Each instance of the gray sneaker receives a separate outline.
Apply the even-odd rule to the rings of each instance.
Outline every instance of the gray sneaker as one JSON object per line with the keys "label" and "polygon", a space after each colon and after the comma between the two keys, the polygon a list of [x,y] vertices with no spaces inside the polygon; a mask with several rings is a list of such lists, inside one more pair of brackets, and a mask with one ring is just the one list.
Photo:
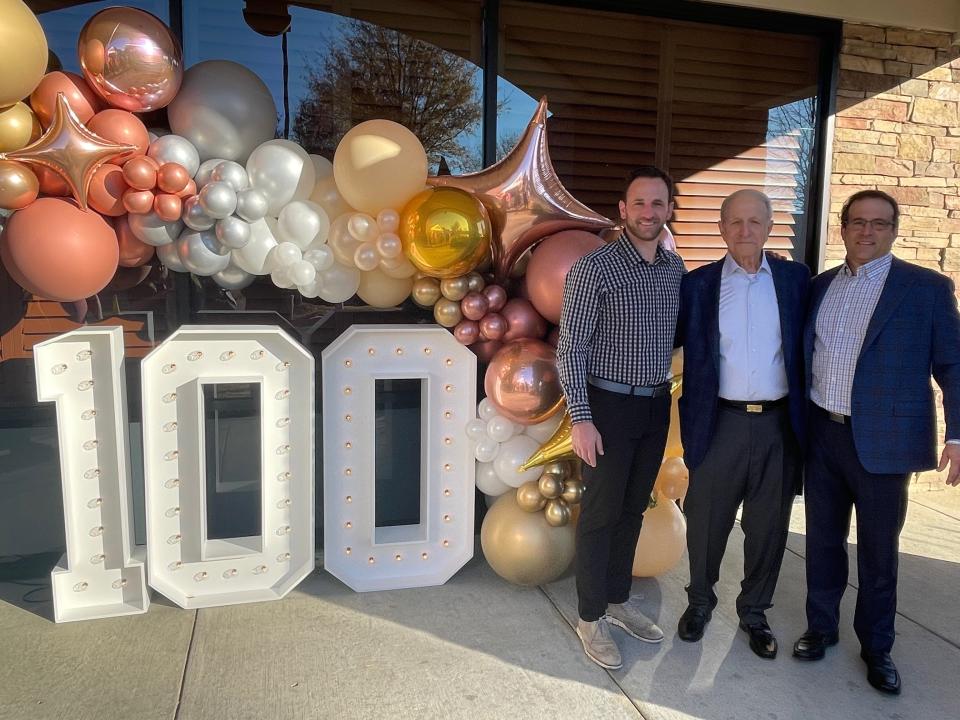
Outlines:
{"label": "gray sneaker", "polygon": [[622,660],[619,650],[610,633],[608,623],[603,617],[597,621],[589,622],[579,619],[576,631],[582,642],[585,654],[598,665],[607,669],[615,670],[622,668]]}
{"label": "gray sneaker", "polygon": [[605,618],[612,624],[617,626],[636,639],[649,643],[660,643],[664,637],[662,630],[640,610],[642,596],[631,596],[624,604],[609,604]]}

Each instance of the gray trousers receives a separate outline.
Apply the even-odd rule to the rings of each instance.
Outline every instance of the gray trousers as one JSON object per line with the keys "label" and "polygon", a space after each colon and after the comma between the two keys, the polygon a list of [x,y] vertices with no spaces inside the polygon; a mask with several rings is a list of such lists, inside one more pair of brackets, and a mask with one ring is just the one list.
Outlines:
{"label": "gray trousers", "polygon": [[749,413],[743,410],[720,405],[711,445],[703,461],[691,471],[689,489],[683,506],[687,521],[687,538],[690,568],[690,583],[687,588],[689,605],[712,610],[718,602],[714,587],[719,578],[722,559],[738,508],[743,503],[741,526],[744,533],[744,576],[736,603],[738,615],[746,625],[765,620],[765,611],[771,606],[788,534],[790,512],[800,481],[800,454],[790,424],[786,404],[763,413]]}

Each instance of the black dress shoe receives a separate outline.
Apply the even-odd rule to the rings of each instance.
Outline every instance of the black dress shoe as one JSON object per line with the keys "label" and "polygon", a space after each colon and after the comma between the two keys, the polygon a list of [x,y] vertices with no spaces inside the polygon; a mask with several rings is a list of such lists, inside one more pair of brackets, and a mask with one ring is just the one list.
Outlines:
{"label": "black dress shoe", "polygon": [[747,632],[750,638],[749,645],[752,651],[761,658],[768,659],[774,659],[777,654],[777,641],[771,629],[766,621],[761,621],[756,623],[748,624],[741,621],[740,628]]}
{"label": "black dress shoe", "polygon": [[710,621],[712,614],[710,610],[698,607],[689,606],[681,617],[678,624],[678,635],[681,640],[688,642],[697,642],[702,638],[706,624]]}
{"label": "black dress shoe", "polygon": [[862,649],[861,657],[867,664],[867,680],[874,688],[883,693],[897,695],[901,693],[901,682],[899,674],[895,665],[888,653],[868,653]]}
{"label": "black dress shoe", "polygon": [[793,656],[799,659],[806,660],[821,660],[825,655],[825,651],[827,647],[833,646],[838,643],[838,635],[836,632],[828,633],[823,633],[818,631],[808,630],[795,643],[793,649]]}

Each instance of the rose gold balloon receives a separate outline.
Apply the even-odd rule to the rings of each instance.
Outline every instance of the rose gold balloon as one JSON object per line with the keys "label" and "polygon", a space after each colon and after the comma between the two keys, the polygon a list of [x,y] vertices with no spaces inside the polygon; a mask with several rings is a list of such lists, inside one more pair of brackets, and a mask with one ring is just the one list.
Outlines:
{"label": "rose gold balloon", "polygon": [[554,324],[559,323],[565,279],[573,264],[580,258],[605,244],[597,235],[579,230],[568,230],[553,235],[543,240],[533,252],[525,274],[525,283],[529,300],[537,311],[547,320]]}
{"label": "rose gold balloon", "polygon": [[482,291],[489,303],[489,312],[499,312],[503,308],[507,301],[507,294],[505,289],[499,285],[494,284],[484,287]]}
{"label": "rose gold balloon", "polygon": [[197,194],[197,187],[195,181],[192,179],[190,179],[185,187],[180,191],[175,194],[183,200]]}
{"label": "rose gold balloon", "polygon": [[87,193],[94,174],[101,165],[121,153],[135,149],[131,146],[114,143],[99,137],[84,126],[70,107],[64,94],[59,93],[56,100],[56,108],[50,125],[38,140],[22,149],[5,154],[5,158],[19,161],[34,166],[44,166],[61,175],[69,187],[71,193],[84,210],[87,206]]}
{"label": "rose gold balloon", "polygon": [[534,338],[539,339],[545,337],[547,330],[547,324],[543,317],[539,315],[530,302],[521,298],[513,298],[507,302],[501,312],[509,325],[503,339],[507,341],[523,338]]}
{"label": "rose gold balloon", "polygon": [[124,178],[123,171],[119,166],[107,163],[101,166],[94,175],[88,193],[88,200],[91,208],[100,213],[108,216],[117,217],[127,212],[123,202],[123,197],[129,186]]}
{"label": "rose gold balloon", "polygon": [[478,323],[472,320],[463,320],[454,327],[454,335],[458,342],[464,345],[470,345],[478,340],[480,336],[479,326]]}
{"label": "rose gold balloon", "polygon": [[541,341],[533,339],[520,339],[505,344],[492,360],[485,374],[484,386],[487,397],[505,417],[524,426],[541,422],[551,416],[562,407],[564,400],[556,365],[556,357],[553,349]]}
{"label": "rose gold balloon", "polygon": [[123,216],[113,221],[118,240],[119,250],[119,266],[126,268],[132,268],[141,266],[148,262],[155,254],[154,246],[148,245],[135,236],[130,229],[127,217]]}
{"label": "rose gold balloon", "polygon": [[141,120],[131,113],[123,110],[110,108],[96,113],[86,125],[89,129],[101,137],[121,144],[134,146],[136,150],[132,152],[123,154],[114,160],[122,160],[135,155],[142,155],[146,153],[149,143],[149,137],[147,129]]}
{"label": "rose gold balloon", "polygon": [[173,99],[180,87],[183,72],[181,48],[177,40],[163,22],[149,13],[129,7],[111,7],[96,13],[81,30],[78,42],[78,53],[84,76],[96,93],[112,106],[135,112],[143,112],[164,107]]}
{"label": "rose gold balloon", "polygon": [[37,198],[39,191],[39,182],[35,174],[26,166],[12,161],[0,160],[0,208],[10,210],[18,210],[32,203]]}
{"label": "rose gold balloon", "polygon": [[181,200],[178,196],[165,193],[156,195],[154,202],[154,209],[158,217],[165,222],[171,222],[179,220],[181,214],[182,206]]}
{"label": "rose gold balloon", "polygon": [[151,211],[153,208],[155,196],[150,190],[138,190],[131,188],[123,194],[122,199],[123,205],[127,212],[135,214],[145,214]]}
{"label": "rose gold balloon", "polygon": [[460,176],[429,177],[429,183],[436,187],[456,187],[476,195],[487,208],[494,230],[492,244],[495,274],[498,281],[505,281],[515,263],[526,250],[546,236],[569,229],[598,230],[613,225],[609,220],[577,201],[563,186],[552,165],[549,154],[546,133],[547,103],[544,97],[516,147],[498,163],[477,173]]}
{"label": "rose gold balloon", "polygon": [[40,191],[43,195],[61,197],[65,197],[71,194],[70,187],[61,175],[54,171],[42,165],[35,165],[32,169],[38,179]]}
{"label": "rose gold balloon", "polygon": [[124,176],[128,184],[133,188],[139,190],[151,190],[156,186],[158,170],[155,167],[155,162],[151,163],[149,158],[142,156],[137,156],[127,161],[123,166],[123,170]]}
{"label": "rose gold balloon", "polygon": [[505,319],[499,313],[487,313],[479,322],[479,329],[482,338],[486,340],[502,340],[507,329],[507,324]]}
{"label": "rose gold balloon", "polygon": [[489,363],[496,354],[502,348],[503,342],[491,340],[480,340],[470,345],[470,349],[477,357],[481,363]]}
{"label": "rose gold balloon", "polygon": [[54,71],[45,75],[30,96],[30,105],[44,128],[49,127],[56,113],[56,109],[58,94],[63,93],[70,108],[81,123],[87,123],[103,106],[102,101],[90,88],[81,75],[71,72]]}
{"label": "rose gold balloon", "polygon": [[489,308],[489,300],[480,292],[469,292],[461,301],[461,310],[465,318],[469,320],[478,321],[484,317],[487,313]]}
{"label": "rose gold balloon", "polygon": [[157,187],[162,191],[166,193],[177,194],[184,190],[191,181],[189,173],[183,166],[176,163],[165,163],[159,167],[157,174]]}

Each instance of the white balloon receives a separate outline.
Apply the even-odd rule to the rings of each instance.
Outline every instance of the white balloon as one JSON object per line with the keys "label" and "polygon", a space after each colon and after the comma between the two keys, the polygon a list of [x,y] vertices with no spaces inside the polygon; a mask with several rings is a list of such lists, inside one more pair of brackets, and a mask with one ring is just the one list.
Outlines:
{"label": "white balloon", "polygon": [[494,416],[498,414],[498,411],[496,407],[488,398],[484,398],[479,403],[477,409],[478,416],[483,420],[488,421]]}
{"label": "white balloon", "polygon": [[255,276],[237,267],[231,263],[225,269],[218,272],[211,276],[215,283],[222,288],[230,290],[240,290],[246,288],[255,281]]}
{"label": "white balloon", "polygon": [[354,254],[354,263],[358,269],[365,271],[369,271],[377,268],[380,262],[380,257],[375,245],[370,242],[363,242],[356,250]]}
{"label": "white balloon", "polygon": [[194,230],[200,231],[209,229],[214,226],[216,220],[208,215],[200,204],[198,196],[194,195],[186,199],[183,204],[182,220],[186,226]]}
{"label": "white balloon", "polygon": [[314,154],[310,154],[310,158],[313,163],[315,171],[315,180],[318,182],[328,177],[332,177],[333,173],[333,166],[331,161],[322,156]]}
{"label": "white balloon", "polygon": [[302,254],[299,248],[291,242],[281,242],[271,250],[265,262],[264,267],[272,272],[281,269],[287,269],[297,262],[302,260]]}
{"label": "white balloon", "polygon": [[550,439],[561,423],[565,414],[564,412],[559,412],[554,415],[543,422],[527,426],[525,430],[526,434],[541,443],[543,443]]}
{"label": "white balloon", "polygon": [[160,219],[153,210],[145,214],[131,213],[127,215],[130,230],[138,239],[147,244],[158,247],[172,243],[179,237],[184,227],[184,223],[179,220],[170,222]]}
{"label": "white balloon", "polygon": [[278,239],[289,241],[304,249],[314,241],[325,241],[329,232],[329,220],[324,210],[319,206],[309,201],[298,200],[288,203],[280,212],[278,218]]}
{"label": "white balloon", "polygon": [[305,286],[311,284],[316,277],[317,273],[316,269],[309,261],[301,260],[289,267],[288,272],[289,276],[295,285],[300,286]]}
{"label": "white balloon", "polygon": [[294,200],[305,200],[311,195],[315,182],[315,172],[313,163],[305,150],[294,142],[283,139],[274,139],[261,144],[251,153],[246,164],[251,186],[259,190],[266,196],[268,203],[268,214],[275,217],[279,214],[284,205]]}
{"label": "white balloon", "polygon": [[249,222],[253,222],[266,216],[268,207],[267,197],[258,190],[252,188],[248,188],[237,193],[237,199],[236,214],[243,219]]}
{"label": "white balloon", "polygon": [[247,272],[256,275],[264,275],[268,273],[264,266],[267,256],[271,249],[277,246],[277,241],[273,233],[276,221],[271,218],[262,218],[250,224],[251,233],[249,242],[242,248],[232,251],[233,261],[238,267]]}
{"label": "white balloon", "polygon": [[325,244],[314,243],[303,253],[303,259],[314,265],[315,269],[319,272],[323,271],[331,267],[335,261],[333,254],[329,247]]}
{"label": "white balloon", "polygon": [[486,434],[492,439],[498,442],[504,442],[510,439],[514,433],[514,424],[506,418],[500,415],[494,415],[487,423],[486,430]]}
{"label": "white balloon", "polygon": [[293,289],[295,286],[286,268],[280,268],[275,270],[270,273],[271,279],[277,287],[285,289]]}
{"label": "white balloon", "polygon": [[469,421],[466,426],[465,430],[467,437],[474,441],[479,440],[486,436],[486,431],[487,423],[482,420],[476,418]]}
{"label": "white balloon", "polygon": [[360,277],[360,270],[335,263],[334,265],[318,274],[318,279],[321,289],[319,295],[324,301],[331,303],[341,303],[355,295],[359,287]]}
{"label": "white balloon", "polygon": [[475,481],[477,488],[486,495],[495,497],[513,489],[512,487],[502,482],[494,470],[493,463],[478,462],[476,466]]}
{"label": "white balloon", "polygon": [[503,482],[514,487],[518,487],[527,481],[537,479],[543,473],[543,468],[539,466],[520,472],[519,467],[540,448],[540,444],[532,438],[522,434],[514,437],[505,442],[500,444],[500,450],[493,462],[496,473]]}
{"label": "white balloon", "polygon": [[211,180],[198,194],[198,202],[208,216],[217,219],[225,218],[233,214],[237,206],[237,193],[228,183]]}
{"label": "white balloon", "polygon": [[176,243],[171,242],[167,244],[157,247],[156,254],[161,263],[170,270],[176,272],[188,272],[187,268],[182,263],[179,256]]}
{"label": "white balloon", "polygon": [[218,182],[224,182],[238,192],[249,187],[249,179],[246,171],[244,167],[238,163],[228,160],[224,160],[215,166],[210,175],[210,180]]}
{"label": "white balloon", "polygon": [[191,177],[197,174],[200,164],[200,159],[197,149],[187,138],[172,134],[159,138],[149,146],[147,154],[161,165],[168,163],[176,163],[184,167]]}
{"label": "white balloon", "polygon": [[474,455],[478,462],[493,462],[497,456],[500,449],[500,445],[497,441],[485,436],[477,441],[474,446]]}

